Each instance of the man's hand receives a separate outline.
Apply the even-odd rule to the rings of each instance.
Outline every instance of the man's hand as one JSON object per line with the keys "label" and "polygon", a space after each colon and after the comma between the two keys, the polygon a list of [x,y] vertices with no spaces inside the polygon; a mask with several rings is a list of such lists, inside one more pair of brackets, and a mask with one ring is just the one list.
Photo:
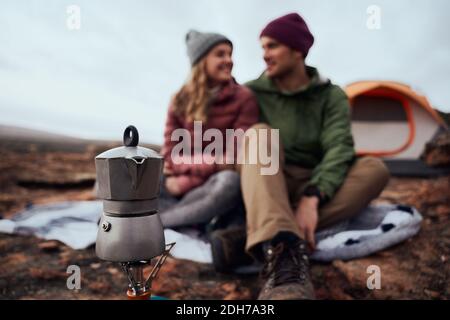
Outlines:
{"label": "man's hand", "polygon": [[181,194],[180,189],[177,182],[175,177],[172,177],[170,176],[165,179],[165,186],[167,190],[170,194],[174,196],[178,196]]}
{"label": "man's hand", "polygon": [[311,249],[315,251],[315,239],[314,234],[317,227],[318,221],[318,212],[319,198],[314,196],[312,197],[307,197],[303,196],[300,201],[299,205],[296,211],[296,218],[297,224],[300,230],[304,235],[305,239],[309,244]]}

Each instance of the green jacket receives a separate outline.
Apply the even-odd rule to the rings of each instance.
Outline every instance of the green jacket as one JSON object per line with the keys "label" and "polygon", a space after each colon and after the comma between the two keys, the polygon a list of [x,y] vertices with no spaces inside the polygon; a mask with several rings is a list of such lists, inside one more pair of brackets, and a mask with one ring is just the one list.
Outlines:
{"label": "green jacket", "polygon": [[268,77],[263,74],[257,79],[245,84],[255,93],[260,107],[260,120],[268,124],[273,128],[279,129],[280,139],[284,147],[286,163],[295,164],[307,168],[314,169],[309,184],[315,186],[326,195],[328,199],[332,198],[338,188],[343,182],[349,167],[353,162],[355,155],[353,138],[351,133],[349,101],[346,95],[342,89],[329,81],[322,79],[315,68],[306,67],[311,80],[308,85],[294,92],[281,92]]}

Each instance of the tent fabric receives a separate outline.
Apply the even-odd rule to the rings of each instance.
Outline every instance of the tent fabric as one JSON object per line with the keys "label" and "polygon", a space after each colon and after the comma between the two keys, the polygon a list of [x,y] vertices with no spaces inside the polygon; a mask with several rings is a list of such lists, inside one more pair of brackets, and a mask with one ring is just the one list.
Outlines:
{"label": "tent fabric", "polygon": [[388,159],[417,160],[423,151],[426,143],[432,139],[441,128],[448,128],[444,121],[432,107],[425,97],[415,92],[408,86],[400,83],[388,81],[361,81],[349,85],[345,89],[352,107],[352,131],[354,136],[357,153],[361,155],[373,155]]}
{"label": "tent fabric", "polygon": [[443,119],[439,115],[435,109],[431,106],[428,100],[425,96],[420,95],[414,91],[410,86],[398,82],[390,81],[360,81],[349,84],[350,85],[346,86],[345,91],[350,100],[351,100],[358,96],[376,89],[385,89],[401,93],[402,94],[422,106],[435,120],[438,124],[444,127],[448,127],[447,126]]}
{"label": "tent fabric", "polygon": [[405,177],[428,178],[434,178],[450,174],[450,167],[431,167],[421,160],[412,160],[384,159],[384,162],[388,168],[391,174],[398,177]]}

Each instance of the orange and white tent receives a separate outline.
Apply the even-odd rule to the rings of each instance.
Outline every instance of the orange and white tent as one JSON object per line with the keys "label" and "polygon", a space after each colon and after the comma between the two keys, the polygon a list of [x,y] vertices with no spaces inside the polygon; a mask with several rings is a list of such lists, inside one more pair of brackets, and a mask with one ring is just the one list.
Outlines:
{"label": "orange and white tent", "polygon": [[431,106],[426,97],[418,94],[408,86],[400,83],[388,81],[360,81],[348,85],[345,90],[349,98],[352,109],[352,130],[355,142],[355,147],[358,154],[378,156],[385,159],[406,160],[418,160],[426,144],[441,130],[448,127],[436,111]]}

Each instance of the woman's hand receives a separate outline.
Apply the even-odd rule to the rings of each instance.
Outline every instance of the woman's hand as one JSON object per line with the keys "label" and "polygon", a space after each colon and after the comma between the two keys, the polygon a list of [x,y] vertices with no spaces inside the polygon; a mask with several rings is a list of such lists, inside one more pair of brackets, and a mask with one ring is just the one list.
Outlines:
{"label": "woman's hand", "polygon": [[170,176],[174,173],[168,162],[165,161],[164,164],[163,170],[163,174],[166,176]]}
{"label": "woman's hand", "polygon": [[303,196],[300,201],[299,205],[296,211],[296,218],[297,224],[300,230],[303,234],[306,240],[310,246],[311,250],[315,250],[315,238],[314,234],[317,227],[318,221],[318,207],[319,201],[318,197],[307,197]]}
{"label": "woman's hand", "polygon": [[167,190],[170,194],[174,196],[178,196],[181,195],[181,191],[179,186],[175,177],[170,177],[170,176],[165,179],[165,186]]}

